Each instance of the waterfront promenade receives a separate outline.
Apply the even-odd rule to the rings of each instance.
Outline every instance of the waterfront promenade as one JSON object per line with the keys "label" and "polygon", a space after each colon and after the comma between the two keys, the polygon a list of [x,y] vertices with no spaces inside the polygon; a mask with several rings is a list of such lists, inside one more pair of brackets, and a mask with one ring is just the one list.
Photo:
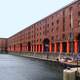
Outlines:
{"label": "waterfront promenade", "polygon": [[[52,54],[47,55],[47,53],[29,53],[31,52],[25,53],[16,53],[16,54],[13,52],[8,53],[11,54],[25,57],[34,58],[43,60],[52,61],[57,61],[57,59],[58,59],[60,63],[66,64],[74,66],[77,66],[77,63],[79,67],[80,65],[80,60],[77,61],[77,57],[76,60],[71,59],[71,57],[66,55]],[[73,57],[72,56],[72,58],[73,58]],[[69,60],[69,58],[70,58],[70,59]]]}

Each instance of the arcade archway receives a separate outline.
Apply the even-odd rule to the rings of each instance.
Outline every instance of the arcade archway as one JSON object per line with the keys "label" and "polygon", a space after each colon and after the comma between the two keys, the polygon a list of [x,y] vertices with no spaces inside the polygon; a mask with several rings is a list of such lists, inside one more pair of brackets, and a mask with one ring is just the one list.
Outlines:
{"label": "arcade archway", "polygon": [[28,51],[31,51],[31,42],[28,42]]}
{"label": "arcade archway", "polygon": [[43,40],[44,52],[49,52],[49,42],[50,42],[48,38],[47,38]]}
{"label": "arcade archway", "polygon": [[22,50],[22,43],[20,43],[20,53]]}
{"label": "arcade archway", "polygon": [[62,44],[63,50],[62,48],[63,52],[67,52],[66,47],[67,49],[67,44],[68,43],[64,42]]}

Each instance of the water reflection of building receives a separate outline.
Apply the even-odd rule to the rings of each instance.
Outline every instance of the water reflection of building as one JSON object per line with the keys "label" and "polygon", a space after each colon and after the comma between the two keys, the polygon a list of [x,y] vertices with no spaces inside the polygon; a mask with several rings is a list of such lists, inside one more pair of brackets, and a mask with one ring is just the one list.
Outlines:
{"label": "water reflection of building", "polygon": [[62,53],[66,53],[71,54],[69,53],[74,52],[76,54],[78,52],[80,52],[80,2],[79,0],[75,0],[77,1],[73,2],[65,7],[48,16],[41,20],[33,24],[21,31],[8,38],[7,49],[8,51],[21,52],[45,52],[43,51],[47,52],[47,51],[51,53],[53,52],[55,53],[59,52]]}

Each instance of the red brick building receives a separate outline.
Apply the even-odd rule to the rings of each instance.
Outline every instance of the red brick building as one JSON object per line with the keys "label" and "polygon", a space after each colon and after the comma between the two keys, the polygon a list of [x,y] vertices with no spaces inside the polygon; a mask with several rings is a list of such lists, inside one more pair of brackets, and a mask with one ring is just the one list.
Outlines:
{"label": "red brick building", "polygon": [[7,51],[7,39],[5,38],[0,38],[0,52],[5,51]]}
{"label": "red brick building", "polygon": [[8,38],[8,42],[7,45],[8,51],[19,52],[47,52],[47,51],[51,53],[53,52],[56,53],[58,52],[63,53],[63,52],[70,53],[72,51],[76,54],[78,52],[80,52],[80,1],[78,0],[74,2],[73,2],[65,7],[48,16],[41,20],[29,26],[23,30]]}

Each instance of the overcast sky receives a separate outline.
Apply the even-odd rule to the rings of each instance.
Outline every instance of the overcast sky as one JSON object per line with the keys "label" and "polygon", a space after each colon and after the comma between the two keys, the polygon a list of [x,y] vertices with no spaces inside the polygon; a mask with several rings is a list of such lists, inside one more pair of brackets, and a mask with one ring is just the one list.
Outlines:
{"label": "overcast sky", "polygon": [[75,0],[0,0],[0,37],[2,37],[7,38],[23,29],[39,20],[51,14],[52,13],[53,13],[64,6],[72,2],[73,1]]}

